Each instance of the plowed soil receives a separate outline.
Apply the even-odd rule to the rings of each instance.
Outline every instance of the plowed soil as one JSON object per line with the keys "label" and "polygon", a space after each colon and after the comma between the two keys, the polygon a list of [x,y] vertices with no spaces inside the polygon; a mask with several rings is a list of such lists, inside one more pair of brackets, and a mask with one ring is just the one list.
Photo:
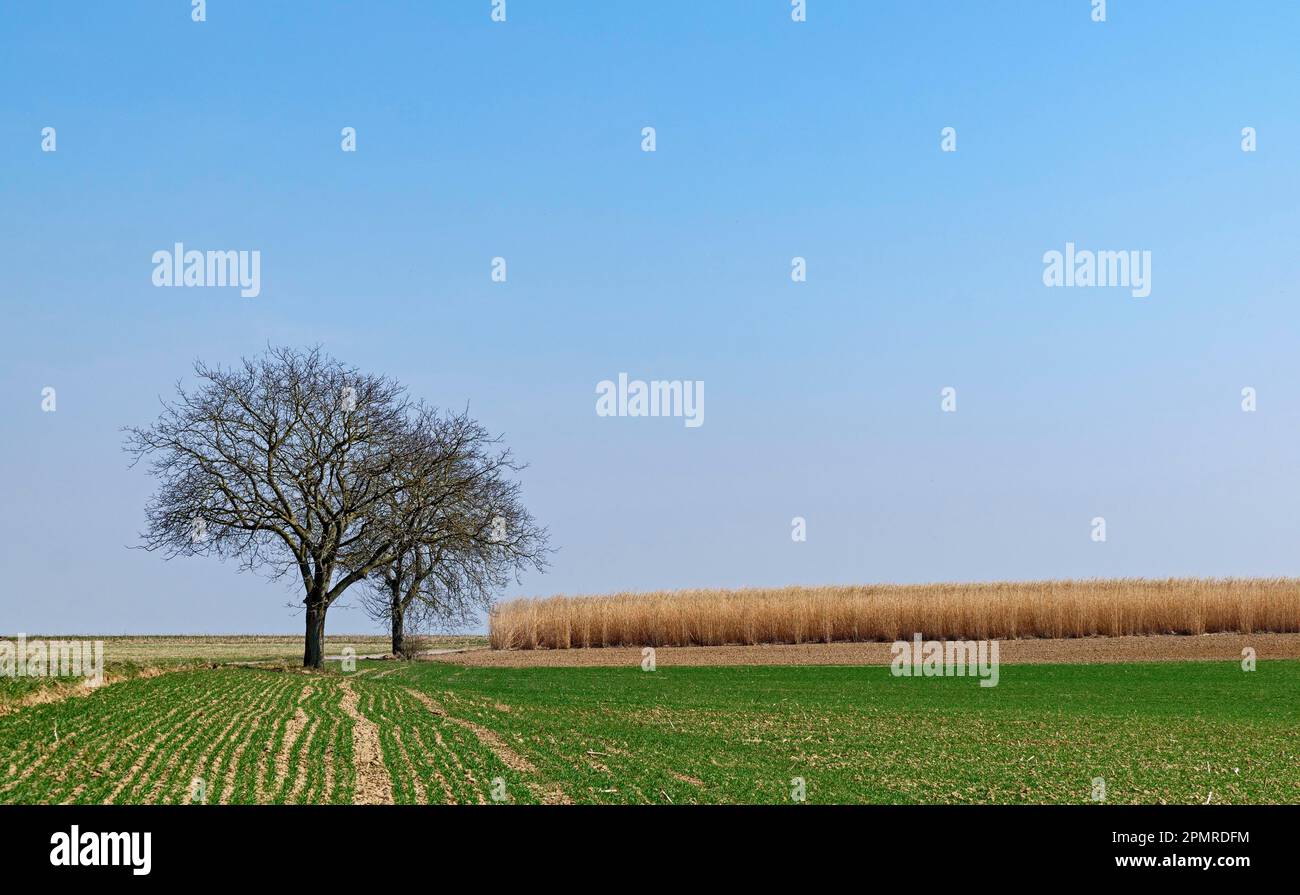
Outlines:
{"label": "plowed soil", "polygon": [[[1229,634],[1141,636],[1106,638],[1004,640],[999,643],[999,662],[1006,664],[1091,664],[1199,660],[1241,660],[1243,648],[1255,648],[1257,659],[1300,658],[1300,634]],[[891,644],[882,642],[679,647],[658,647],[654,656],[657,666],[803,665],[889,665]],[[483,667],[602,667],[639,666],[644,659],[640,647],[554,650],[473,650],[436,657],[440,661]]]}

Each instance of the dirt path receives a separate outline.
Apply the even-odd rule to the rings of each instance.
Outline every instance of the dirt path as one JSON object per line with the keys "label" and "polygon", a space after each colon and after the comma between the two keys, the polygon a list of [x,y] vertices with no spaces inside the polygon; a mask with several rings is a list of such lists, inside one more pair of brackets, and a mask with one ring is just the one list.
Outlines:
{"label": "dirt path", "polygon": [[364,716],[358,709],[358,696],[345,677],[340,684],[342,694],[341,709],[353,720],[353,755],[356,773],[354,804],[394,804],[391,776],[382,759],[378,729],[374,722]]}
{"label": "dirt path", "polygon": [[[1254,648],[1258,659],[1300,659],[1300,634],[1220,634],[1006,640],[999,641],[999,661],[1003,664],[1077,663],[1081,664],[1195,660],[1241,661],[1243,648]],[[788,665],[888,665],[891,660],[891,644],[879,642],[845,643],[774,644],[743,646],[657,647],[655,660],[658,666]],[[440,661],[484,667],[638,667],[642,661],[641,647],[621,647],[556,650],[476,650],[436,657]]]}

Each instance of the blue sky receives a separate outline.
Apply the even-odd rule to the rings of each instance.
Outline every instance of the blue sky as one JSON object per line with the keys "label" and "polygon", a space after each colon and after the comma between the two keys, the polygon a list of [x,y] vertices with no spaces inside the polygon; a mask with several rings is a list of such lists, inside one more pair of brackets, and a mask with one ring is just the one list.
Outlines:
{"label": "blue sky", "polygon": [[[792,23],[787,0],[617,2],[508,0],[506,23],[490,21],[490,0],[295,4],[210,0],[205,23],[192,22],[186,0],[119,4],[0,2],[0,292],[4,307],[0,629],[35,632],[298,632],[294,592],[210,559],[170,561],[133,549],[153,482],[121,452],[120,426],[144,424],[195,358],[226,364],[271,344],[320,345],[343,361],[397,377],[429,402],[469,408],[527,461],[524,496],[559,548],[549,574],[530,576],[504,596],[689,587],[1057,577],[1292,574],[1300,519],[1296,216],[1300,209],[1299,8],[1292,4],[1111,0],[1106,23],[1091,22],[1089,0],[958,2],[808,0],[808,22]],[[262,293],[152,287],[152,253],[179,241],[192,248],[260,250]],[[1152,252],[1153,293],[1044,287],[1042,254],[1070,241],[1082,248]],[[596,416],[594,385],[625,370],[634,378],[703,380],[707,422]],[[371,630],[359,611],[335,606],[330,632]],[[807,258],[808,282],[791,282],[791,257]],[[357,152],[340,151],[342,127],[357,128]],[[958,412],[940,411],[943,387],[957,388]],[[57,128],[57,152],[41,152],[41,128]],[[507,258],[508,282],[489,279],[494,256]],[[940,151],[941,128],[957,129],[957,152]],[[807,518],[808,541],[791,541],[792,517]],[[657,128],[657,152],[640,151],[644,126]],[[1107,542],[1091,541],[1092,517],[1106,517]],[[1241,412],[1244,386],[1257,389],[1258,411]],[[1240,150],[1245,126],[1257,128],[1258,151]],[[43,387],[57,388],[57,411],[41,411]]]}

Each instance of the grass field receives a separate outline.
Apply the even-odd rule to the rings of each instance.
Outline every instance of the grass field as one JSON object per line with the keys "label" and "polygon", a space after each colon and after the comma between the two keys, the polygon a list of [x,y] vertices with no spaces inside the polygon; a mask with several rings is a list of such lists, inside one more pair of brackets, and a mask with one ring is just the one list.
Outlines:
{"label": "grass field", "polygon": [[1236,662],[1004,666],[998,687],[982,688],[969,678],[895,678],[881,667],[785,666],[618,668],[482,668],[440,663],[361,662],[356,674],[286,672],[243,667],[194,669],[123,681],[79,698],[29,706],[0,718],[0,802],[190,802],[194,778],[203,779],[205,802],[494,802],[494,794],[514,803],[791,803],[797,777],[804,780],[807,802],[1089,802],[1095,777],[1105,778],[1108,803],[1300,802],[1300,661],[1263,661],[1249,674]]}

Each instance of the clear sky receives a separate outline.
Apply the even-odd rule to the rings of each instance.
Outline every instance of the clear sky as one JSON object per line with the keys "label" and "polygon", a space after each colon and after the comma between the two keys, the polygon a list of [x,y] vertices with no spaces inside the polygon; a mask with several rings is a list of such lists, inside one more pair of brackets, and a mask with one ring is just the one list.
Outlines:
{"label": "clear sky", "polygon": [[[791,22],[789,0],[508,0],[506,23],[491,22],[491,0],[293,3],[209,0],[206,23],[191,22],[189,0],[103,3],[0,1],[0,298],[3,302],[0,629],[13,632],[299,632],[294,592],[211,559],[161,560],[134,545],[153,482],[122,453],[120,426],[145,424],[195,359],[228,364],[273,344],[320,345],[341,360],[403,380],[418,398],[471,410],[527,461],[523,496],[559,548],[548,575],[531,575],[506,596],[690,587],[1058,577],[1293,574],[1300,526],[1298,287],[1300,4],[1110,0],[1105,23],[1092,22],[1090,0],[807,0],[807,22]],[[153,287],[151,255],[173,246],[261,251],[261,293]],[[705,382],[705,422],[596,416],[595,384],[618,376]],[[1073,241],[1080,249],[1151,251],[1151,296],[1119,288],[1046,288],[1043,255]],[[358,610],[335,607],[330,632],[371,630]],[[791,281],[792,257],[807,258],[807,283]],[[508,282],[491,282],[491,259],[506,258]],[[356,128],[357,152],[340,150],[342,128]],[[1242,128],[1256,128],[1257,152],[1242,152]],[[957,152],[941,151],[942,128],[956,129]],[[941,410],[942,388],[956,388],[957,412]],[[807,542],[791,540],[794,516],[807,519]],[[642,127],[656,128],[656,152],[642,152]],[[1242,388],[1256,388],[1257,411],[1242,412]],[[1091,519],[1105,517],[1107,541],[1093,542]],[[56,152],[41,151],[44,127],[56,128]],[[44,387],[57,389],[57,410],[42,411]]]}

